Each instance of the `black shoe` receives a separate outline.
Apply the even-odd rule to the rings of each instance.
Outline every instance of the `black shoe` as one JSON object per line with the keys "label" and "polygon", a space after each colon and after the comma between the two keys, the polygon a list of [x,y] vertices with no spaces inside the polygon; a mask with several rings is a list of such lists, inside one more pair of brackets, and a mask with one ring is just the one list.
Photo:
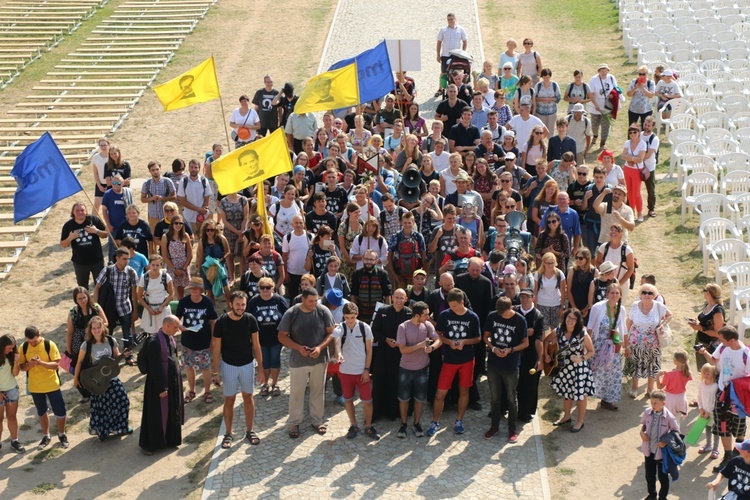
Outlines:
{"label": "black shoe", "polygon": [[25,452],[26,450],[24,446],[18,441],[17,440],[11,442],[11,448],[20,454]]}
{"label": "black shoe", "polygon": [[722,460],[718,465],[713,467],[713,471],[714,473],[718,473],[730,462],[733,457],[732,453],[730,452],[725,452],[724,456]]}
{"label": "black shoe", "polygon": [[402,439],[407,437],[407,431],[408,427],[406,423],[402,423],[397,433],[397,437]]}
{"label": "black shoe", "polygon": [[481,402],[480,404],[477,400],[476,402],[470,403],[469,403],[468,407],[473,410],[477,411],[481,411],[482,409]]}
{"label": "black shoe", "polygon": [[347,440],[348,439],[352,439],[356,437],[359,433],[359,428],[356,426],[350,426],[350,427],[346,435]]}

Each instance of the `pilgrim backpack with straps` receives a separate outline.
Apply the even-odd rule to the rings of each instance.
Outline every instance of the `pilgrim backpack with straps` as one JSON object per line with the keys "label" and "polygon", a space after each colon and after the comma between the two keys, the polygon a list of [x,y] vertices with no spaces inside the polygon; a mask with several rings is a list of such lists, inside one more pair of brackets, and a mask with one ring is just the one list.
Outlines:
{"label": "pilgrim backpack with straps", "polygon": [[[366,349],[366,343],[367,341],[363,322],[358,320],[357,325],[359,328],[359,332],[361,336]],[[343,334],[341,338],[341,347],[343,350],[343,347],[347,338],[347,327],[346,323],[342,323],[343,330]],[[351,332],[353,335],[353,328]]]}
{"label": "pilgrim backpack with straps", "polygon": [[[551,82],[554,93],[557,94],[559,93],[559,87],[557,83],[553,81]],[[543,82],[541,81],[537,83],[536,88],[536,92],[537,96],[539,94],[541,89],[542,89]]]}
{"label": "pilgrim backpack with straps", "polygon": [[[587,84],[584,82],[582,82],[583,94],[584,101],[587,97],[589,88]],[[574,85],[570,84],[568,88],[567,96],[570,98],[573,90]],[[568,116],[572,116],[572,113],[571,115]]]}
{"label": "pilgrim backpack with straps", "polygon": [[[620,267],[624,266],[627,270],[626,256],[626,252],[627,244],[623,243],[621,245],[621,256]],[[634,255],[634,269],[633,273],[630,278],[629,288],[634,289],[635,282],[636,278],[636,269],[638,269],[638,262]],[[606,256],[610,248],[610,242],[606,242],[603,256]]]}
{"label": "pilgrim backpack with straps", "polygon": [[[51,357],[50,353],[51,349],[51,345],[50,340],[44,338],[44,345],[46,353],[47,353],[48,361],[51,361]],[[28,341],[24,341],[22,345],[22,351],[24,355],[24,358],[26,358],[29,344],[28,345]],[[58,380],[58,384],[61,384],[61,380],[59,376],[59,370],[54,370]],[[26,371],[27,387],[27,393],[28,391],[28,385],[29,371]]]}
{"label": "pilgrim backpack with straps", "polygon": [[[647,142],[648,149],[651,145],[653,141],[656,136],[656,134],[652,133],[649,138]],[[657,148],[654,155],[655,161],[658,166],[659,160],[659,149]]]}
{"label": "pilgrim backpack with straps", "polygon": [[396,246],[395,250],[398,254],[398,258],[394,258],[395,270],[401,276],[412,276],[414,271],[422,267],[421,254],[423,250],[420,247],[418,238],[415,236],[419,233],[412,233],[409,237],[400,232],[396,236]]}
{"label": "pilgrim backpack with straps", "polygon": [[[185,194],[186,197],[187,195],[187,189],[189,180],[189,176],[186,176],[183,180],[183,190]],[[208,181],[206,177],[201,176],[201,183],[205,193],[205,191],[208,187]]]}
{"label": "pilgrim backpack with straps", "polygon": [[[310,232],[306,231],[305,230],[305,234],[307,238],[308,243],[308,247],[310,246],[312,241],[314,237],[313,236]],[[284,239],[286,239],[288,245],[291,244],[291,240],[293,233],[294,232],[291,232],[284,236]]]}
{"label": "pilgrim backpack with straps", "polygon": [[[148,288],[150,279],[149,272],[144,272],[143,276],[144,280],[144,285],[143,289],[147,299],[149,295]],[[162,270],[160,272],[160,278],[161,283],[164,288],[165,292],[169,293],[168,292],[167,279],[167,275],[166,271]]]}
{"label": "pilgrim backpack with straps", "polygon": [[[556,289],[559,289],[564,275],[563,271],[556,269]],[[542,281],[543,276],[542,276],[541,272],[537,272],[536,275],[536,280],[539,285],[539,287],[540,291],[543,287],[543,279]]]}
{"label": "pilgrim backpack with straps", "polygon": [[[277,219],[281,206],[281,201],[279,201],[275,203],[275,211],[273,215],[274,227],[278,226],[277,225]],[[300,210],[300,212],[303,216],[305,215],[304,208],[302,204],[299,200],[295,200],[294,202]]]}

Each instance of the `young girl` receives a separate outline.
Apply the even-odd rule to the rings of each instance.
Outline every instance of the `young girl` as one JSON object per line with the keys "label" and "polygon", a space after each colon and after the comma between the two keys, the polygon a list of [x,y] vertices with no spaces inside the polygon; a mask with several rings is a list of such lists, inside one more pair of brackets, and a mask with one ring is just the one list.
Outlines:
{"label": "young girl", "polygon": [[668,474],[662,470],[662,461],[663,455],[660,440],[664,435],[673,430],[679,431],[679,423],[670,410],[666,408],[665,402],[668,396],[663,391],[658,389],[651,392],[650,397],[651,408],[647,408],[642,414],[640,434],[642,440],[641,450],[645,457],[645,473],[649,498],[657,498],[656,481],[658,475],[660,485],[659,498],[667,499],[669,493],[670,479]]}
{"label": "young girl", "polygon": [[25,448],[18,440],[18,428],[17,413],[19,397],[18,385],[16,378],[20,371],[18,360],[18,352],[15,339],[11,334],[5,334],[0,339],[0,439],[2,432],[2,426],[5,414],[7,414],[8,426],[11,438],[11,448],[19,454],[25,452]]}
{"label": "young girl", "polygon": [[686,395],[686,388],[687,384],[692,378],[688,362],[688,354],[683,350],[677,350],[674,354],[674,359],[675,369],[669,372],[663,370],[658,373],[656,379],[658,389],[663,389],[666,394],[666,406],[675,417],[679,425],[682,416],[686,415],[688,409]]}
{"label": "young girl", "polygon": [[[715,399],[718,386],[717,382],[718,372],[715,366],[708,364],[704,364],[701,369],[701,382],[699,389],[697,400],[701,418],[711,419],[715,404]],[[719,445],[720,439],[715,439],[712,447],[712,424],[710,423],[705,427],[706,439],[706,444],[697,450],[699,454],[711,453],[711,459],[717,459],[719,456]]]}
{"label": "young girl", "polygon": [[345,298],[350,297],[350,290],[347,278],[343,273],[339,272],[341,264],[341,259],[334,255],[332,255],[327,260],[326,264],[327,268],[327,272],[318,277],[316,286],[319,296],[324,297],[327,291],[333,288],[336,288],[342,291]]}

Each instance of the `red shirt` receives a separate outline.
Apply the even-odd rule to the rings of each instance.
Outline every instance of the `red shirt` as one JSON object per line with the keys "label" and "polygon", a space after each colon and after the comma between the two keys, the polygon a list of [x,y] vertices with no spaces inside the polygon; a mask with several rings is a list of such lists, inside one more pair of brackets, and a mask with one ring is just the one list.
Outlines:
{"label": "red shirt", "polygon": [[465,254],[461,252],[457,249],[455,252],[446,254],[442,262],[441,263],[441,267],[445,265],[452,260],[460,260],[465,258],[469,258],[477,256],[476,249],[470,248],[469,252],[465,253]]}
{"label": "red shirt", "polygon": [[681,371],[674,370],[665,374],[662,379],[662,383],[664,387],[664,391],[671,394],[682,394],[686,392],[686,387],[689,381],[692,380],[692,377],[685,377]]}

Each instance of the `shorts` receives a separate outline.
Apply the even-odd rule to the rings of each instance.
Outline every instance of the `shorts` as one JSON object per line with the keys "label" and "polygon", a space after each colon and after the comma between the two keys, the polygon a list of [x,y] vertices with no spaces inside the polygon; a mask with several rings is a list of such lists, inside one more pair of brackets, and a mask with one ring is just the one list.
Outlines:
{"label": "shorts", "polygon": [[98,183],[95,183],[95,189],[94,194],[95,198],[102,198],[104,194],[103,190],[102,192],[101,190]]}
{"label": "shorts", "polygon": [[211,368],[211,349],[197,350],[193,350],[183,346],[181,359],[184,366],[195,370],[202,371]]}
{"label": "shorts", "polygon": [[281,369],[281,356],[282,344],[276,344],[278,345],[266,346],[261,345],[262,358],[263,369]]}
{"label": "shorts", "polygon": [[50,405],[56,418],[61,419],[66,418],[66,409],[64,400],[60,389],[47,393],[31,393],[32,398],[37,411],[37,415],[40,417],[44,416],[48,410],[47,400],[49,400]]}
{"label": "shorts", "polygon": [[744,437],[746,434],[746,419],[735,414],[731,413],[727,413],[727,420],[722,420],[721,416],[723,412],[720,397],[721,391],[718,391],[717,393],[714,411],[713,435],[721,437]]}
{"label": "shorts", "polygon": [[429,381],[429,366],[416,370],[410,370],[400,367],[399,372],[397,397],[400,402],[409,402],[413,397],[416,402],[423,403],[427,400]]}
{"label": "shorts", "polygon": [[18,387],[5,391],[0,391],[4,395],[4,399],[0,402],[0,406],[2,406],[6,403],[17,403],[19,400],[19,391]]}
{"label": "shorts", "polygon": [[355,389],[356,387],[362,402],[372,402],[372,386],[371,381],[366,383],[362,382],[362,374],[354,375],[346,374],[339,372],[338,376],[341,383],[342,390],[342,394],[345,400],[353,400]]}
{"label": "shorts", "polygon": [[450,389],[456,374],[458,372],[459,380],[459,388],[469,388],[473,386],[473,369],[475,361],[473,358],[472,360],[461,364],[443,363],[438,382],[438,390],[446,391]]}
{"label": "shorts", "polygon": [[253,395],[254,390],[255,370],[255,366],[254,362],[241,366],[230,365],[221,360],[221,371],[223,386],[223,395],[226,397],[231,397],[236,395],[241,389],[241,393]]}
{"label": "shorts", "polygon": [[450,58],[450,56],[441,56],[441,74],[443,74],[447,73],[448,61]]}

